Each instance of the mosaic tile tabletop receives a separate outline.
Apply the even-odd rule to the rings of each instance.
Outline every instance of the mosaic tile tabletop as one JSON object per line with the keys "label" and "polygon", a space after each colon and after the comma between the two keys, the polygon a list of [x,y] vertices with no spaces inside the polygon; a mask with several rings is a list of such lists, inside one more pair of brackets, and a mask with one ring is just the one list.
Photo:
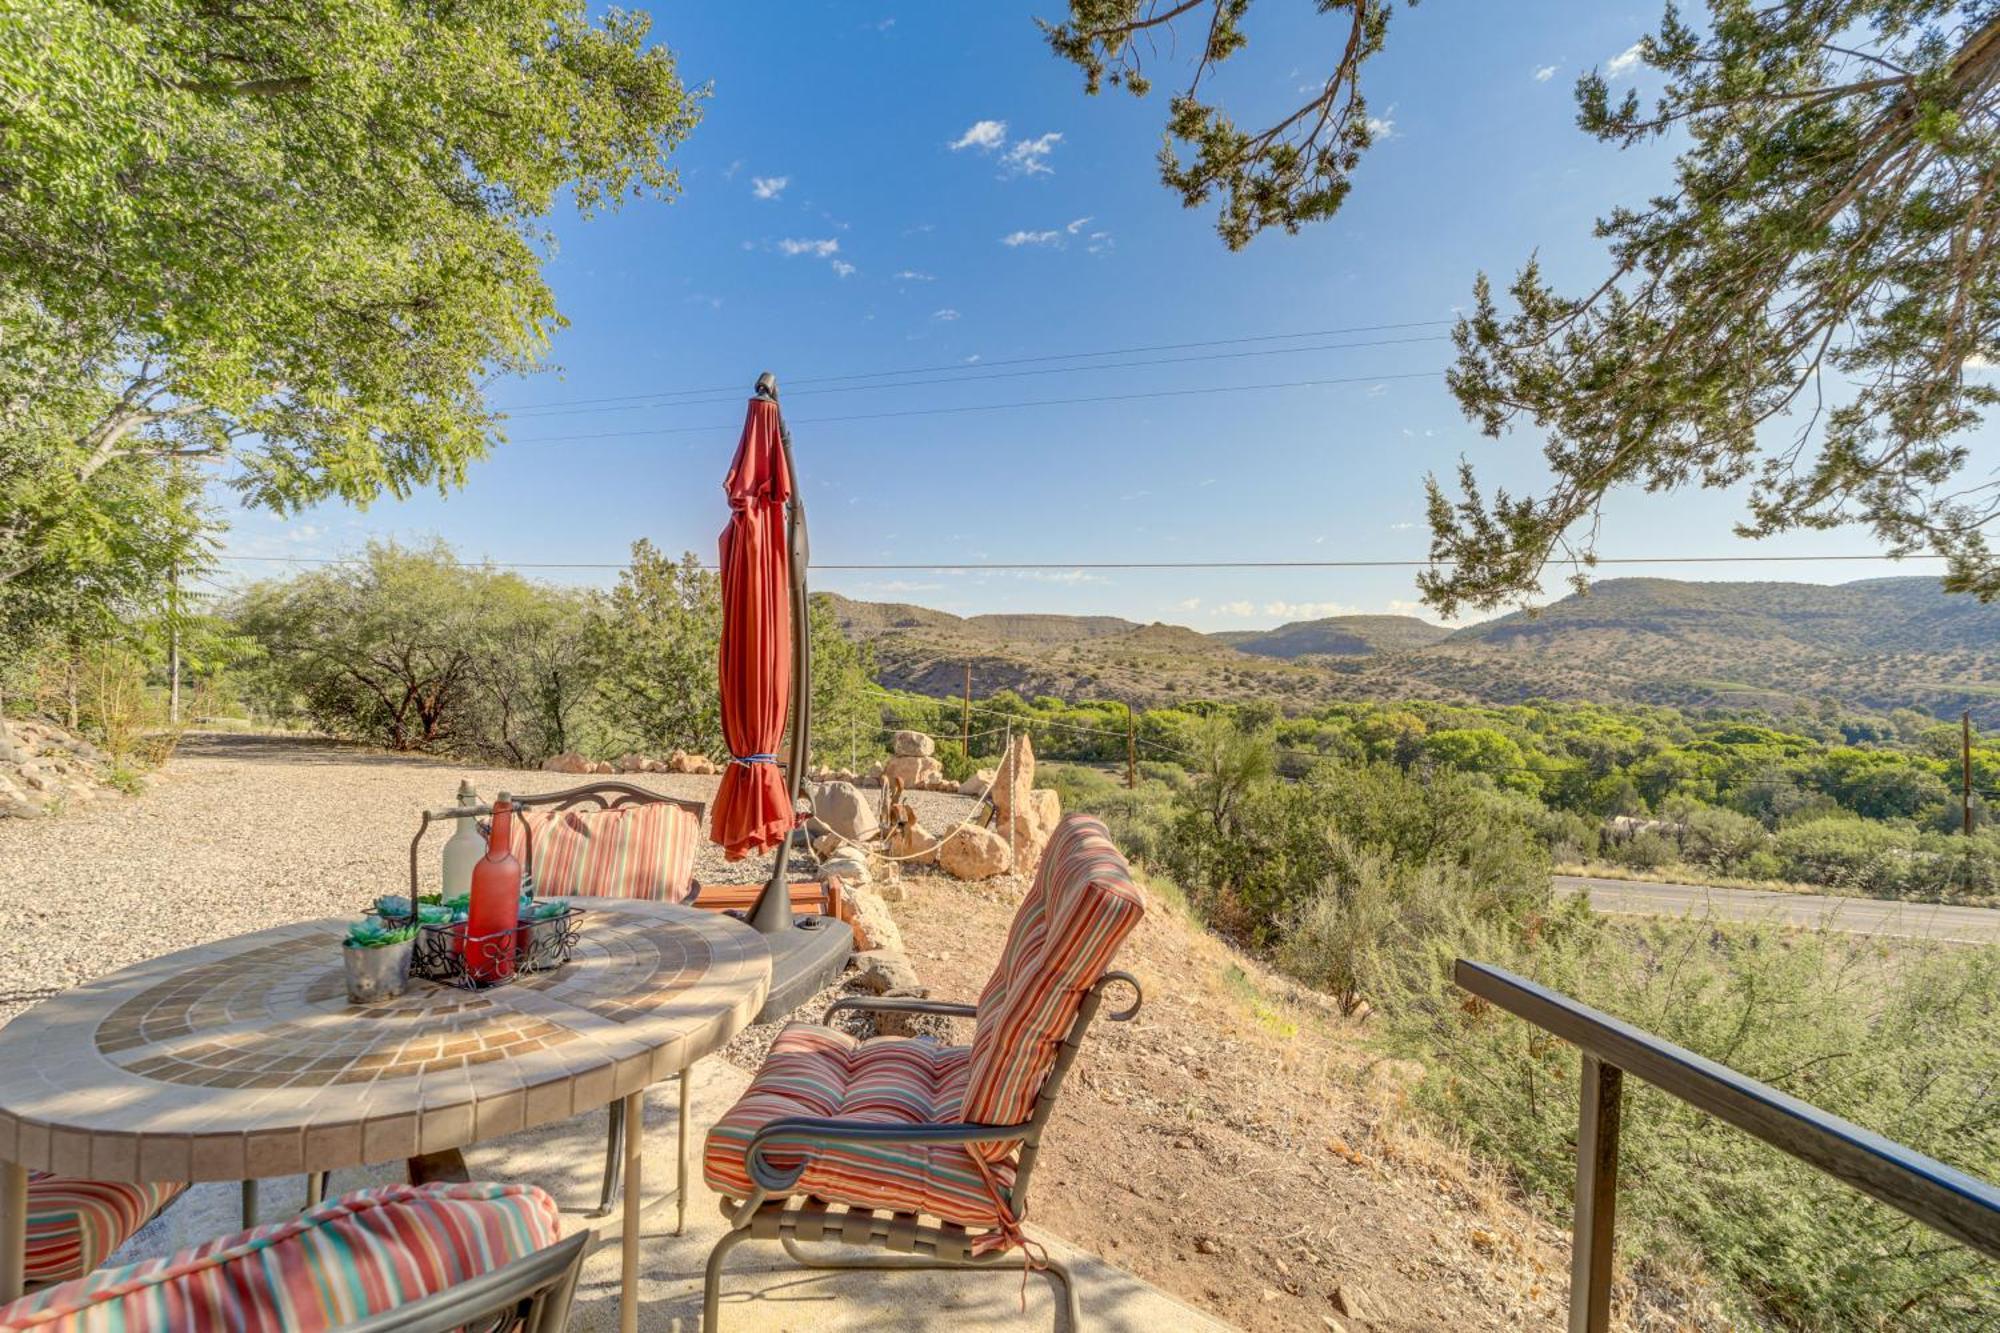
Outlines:
{"label": "mosaic tile tabletop", "polygon": [[769,953],[760,935],[731,917],[676,906],[586,898],[576,955],[568,965],[480,993],[413,979],[402,997],[365,1006],[348,1004],[340,951],[345,921],[326,920],[279,927],[149,960],[49,999],[0,1028],[0,1158],[32,1169],[103,1180],[234,1180],[337,1169],[455,1148],[588,1111],[681,1071],[740,1032],[762,1005],[769,984]]}

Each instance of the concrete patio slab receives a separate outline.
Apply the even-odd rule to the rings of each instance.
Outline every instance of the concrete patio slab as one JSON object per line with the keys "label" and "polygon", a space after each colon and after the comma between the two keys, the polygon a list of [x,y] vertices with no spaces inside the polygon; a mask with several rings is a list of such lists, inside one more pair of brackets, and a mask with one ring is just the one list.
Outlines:
{"label": "concrete patio slab", "polygon": [[[722,1326],[729,1333],[842,1333],[846,1330],[1050,1329],[1062,1327],[1050,1283],[1031,1273],[1023,1289],[1022,1271],[1010,1266],[983,1273],[838,1273],[799,1269],[776,1246],[752,1241],[732,1253],[723,1286]],[[700,1135],[732,1104],[749,1079],[746,1073],[712,1057],[698,1065],[693,1082],[694,1174],[686,1236],[672,1236],[673,1205],[655,1209],[642,1241],[640,1328],[656,1333],[691,1333],[699,1327],[702,1267],[725,1226],[718,1200],[699,1179]],[[551,1192],[565,1211],[566,1230],[593,1225],[582,1213],[597,1199],[607,1122],[600,1112],[474,1146],[464,1153],[473,1179],[532,1181]],[[1103,1333],[1226,1330],[1230,1327],[1125,1272],[1031,1227],[1032,1231],[1076,1276],[1086,1328]],[[240,1192],[233,1184],[198,1185],[121,1249],[115,1263],[159,1255],[239,1228]],[[571,1321],[574,1333],[609,1333],[617,1326],[619,1253],[615,1240],[593,1251],[585,1265]],[[670,1083],[647,1098],[646,1196],[671,1188],[674,1170],[676,1100]],[[260,1185],[260,1216],[267,1221],[294,1212],[304,1204],[304,1180],[284,1177]],[[336,1172],[330,1188],[337,1193],[401,1179],[400,1163]]]}

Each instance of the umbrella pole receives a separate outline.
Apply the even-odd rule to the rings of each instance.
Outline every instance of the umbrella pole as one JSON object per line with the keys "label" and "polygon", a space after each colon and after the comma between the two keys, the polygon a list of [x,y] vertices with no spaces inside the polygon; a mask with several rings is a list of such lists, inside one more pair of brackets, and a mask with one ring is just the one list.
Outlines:
{"label": "umbrella pole", "polygon": [[[796,813],[809,758],[811,667],[809,612],[806,571],[809,560],[809,545],[798,474],[793,462],[791,437],[780,412],[779,423],[781,446],[792,493],[787,504],[787,537],[790,584],[790,608],[793,651],[790,736],[787,777],[789,808]],[[793,919],[786,871],[794,834],[790,830],[776,851],[772,876],[749,915],[749,923],[763,934],[779,934],[792,930]],[[756,381],[756,395],[776,403],[778,397],[775,376],[767,371]]]}

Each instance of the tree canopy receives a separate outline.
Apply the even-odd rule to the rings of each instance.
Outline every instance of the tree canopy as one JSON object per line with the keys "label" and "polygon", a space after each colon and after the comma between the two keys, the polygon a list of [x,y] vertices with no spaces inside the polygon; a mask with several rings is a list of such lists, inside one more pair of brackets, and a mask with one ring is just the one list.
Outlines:
{"label": "tree canopy", "polygon": [[[2000,355],[2000,266],[1992,246],[2000,180],[2000,3],[1945,0],[1710,0],[1698,21],[1671,8],[1635,51],[1663,84],[1650,105],[1634,90],[1615,102],[1604,76],[1588,72],[1576,84],[1580,129],[1619,149],[1668,138],[1678,147],[1671,189],[1599,220],[1609,271],[1581,296],[1558,293],[1531,259],[1500,299],[1481,275],[1472,312],[1458,325],[1450,385],[1467,415],[1492,437],[1524,425],[1540,431],[1551,480],[1540,494],[1484,493],[1470,464],[1461,465],[1455,492],[1433,477],[1428,484],[1434,567],[1419,579],[1427,602],[1442,611],[1489,609],[1534,596],[1552,559],[1589,569],[1604,498],[1618,488],[1749,487],[1742,536],[1863,525],[1893,553],[1945,556],[1952,590],[2000,597],[2000,565],[1984,532],[2000,511],[2000,478],[1964,479],[1969,435],[2000,392],[1988,375]],[[1268,131],[1247,135],[1196,94],[1216,67],[1246,46],[1249,0],[1072,0],[1068,22],[1044,26],[1053,49],[1082,69],[1091,92],[1107,80],[1144,94],[1143,45],[1181,23],[1206,26],[1187,89],[1173,100],[1161,176],[1191,207],[1221,195],[1220,234],[1235,249],[1272,224],[1290,229],[1334,215],[1371,140],[1360,83],[1365,64],[1383,52],[1393,0],[1323,0],[1342,38],[1320,94]]]}
{"label": "tree canopy", "polygon": [[185,0],[46,0],[0,24],[0,411],[7,452],[32,459],[32,477],[0,478],[0,586],[63,554],[65,527],[101,525],[156,482],[164,460],[218,461],[246,502],[283,512],[333,496],[352,502],[458,481],[501,430],[482,393],[488,375],[533,366],[561,321],[540,270],[550,242],[541,222],[565,195],[583,216],[641,194],[672,196],[678,183],[666,157],[696,123],[702,93],[683,87],[670,51],[648,43],[646,17],[611,8],[593,18],[581,0],[477,0],[441,7],[399,1],[206,4]]}

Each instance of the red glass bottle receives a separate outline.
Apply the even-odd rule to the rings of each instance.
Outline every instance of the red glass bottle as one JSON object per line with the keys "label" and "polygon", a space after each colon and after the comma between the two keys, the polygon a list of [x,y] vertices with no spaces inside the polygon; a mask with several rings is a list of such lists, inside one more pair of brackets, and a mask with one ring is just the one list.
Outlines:
{"label": "red glass bottle", "polygon": [[522,868],[511,847],[512,805],[504,793],[495,800],[487,853],[472,869],[466,939],[465,962],[475,979],[488,982],[510,978],[514,970]]}

